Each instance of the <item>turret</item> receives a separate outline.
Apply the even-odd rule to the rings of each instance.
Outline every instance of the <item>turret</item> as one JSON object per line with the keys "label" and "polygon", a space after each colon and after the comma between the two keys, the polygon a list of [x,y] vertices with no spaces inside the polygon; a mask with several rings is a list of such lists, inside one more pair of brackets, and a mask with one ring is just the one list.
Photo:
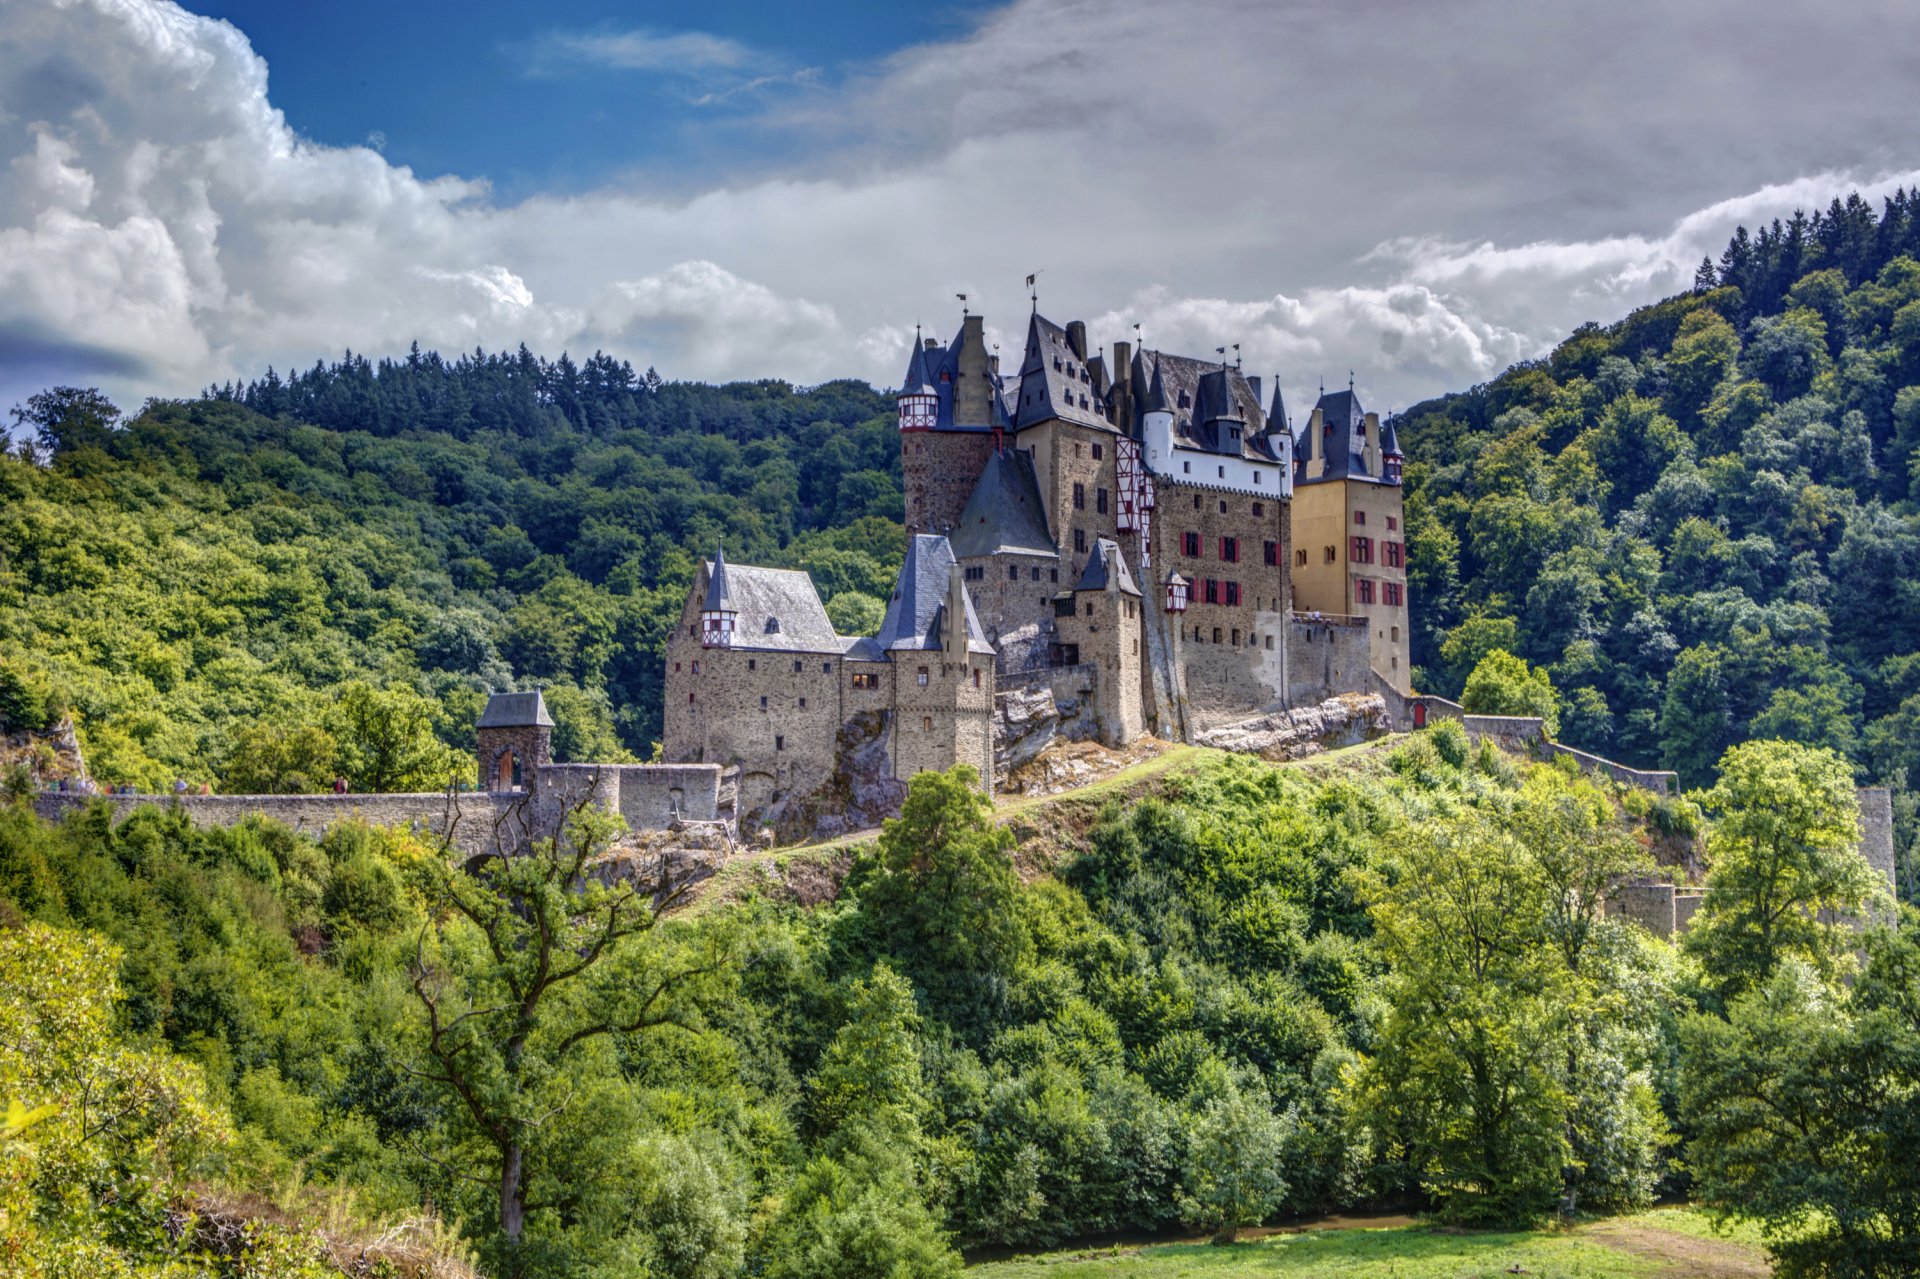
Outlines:
{"label": "turret", "polygon": [[707,590],[701,613],[701,634],[703,647],[724,647],[733,644],[738,612],[728,588],[726,569],[723,553],[718,546],[712,563]]}
{"label": "turret", "polygon": [[1286,417],[1279,376],[1276,372],[1271,407],[1267,415],[1266,436],[1269,450],[1279,463],[1282,497],[1291,497],[1296,476],[1294,453],[1294,438]]}
{"label": "turret", "polygon": [[938,397],[926,364],[926,357],[931,341],[924,341],[917,326],[916,335],[907,371],[897,398],[899,429],[903,431],[929,431],[935,428],[938,415]]}
{"label": "turret", "polygon": [[1173,426],[1173,413],[1160,368],[1156,361],[1142,409],[1142,432],[1150,461],[1165,466],[1172,456]]}
{"label": "turret", "polygon": [[1393,484],[1401,483],[1404,458],[1399,445],[1394,420],[1390,414],[1383,424],[1381,437],[1382,481]]}

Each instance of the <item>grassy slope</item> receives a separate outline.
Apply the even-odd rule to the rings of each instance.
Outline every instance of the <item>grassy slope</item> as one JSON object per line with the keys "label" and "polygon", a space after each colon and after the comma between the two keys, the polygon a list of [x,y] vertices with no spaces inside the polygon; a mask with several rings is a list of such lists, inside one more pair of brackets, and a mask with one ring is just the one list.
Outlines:
{"label": "grassy slope", "polygon": [[1557,1279],[1652,1279],[1669,1276],[1696,1276],[1705,1279],[1744,1279],[1771,1273],[1759,1246],[1748,1232],[1717,1235],[1703,1216],[1686,1210],[1666,1209],[1547,1233],[1464,1232],[1421,1226],[1277,1233],[1227,1249],[1194,1244],[1055,1253],[973,1267],[977,1279],[1266,1279],[1492,1279],[1512,1272]]}

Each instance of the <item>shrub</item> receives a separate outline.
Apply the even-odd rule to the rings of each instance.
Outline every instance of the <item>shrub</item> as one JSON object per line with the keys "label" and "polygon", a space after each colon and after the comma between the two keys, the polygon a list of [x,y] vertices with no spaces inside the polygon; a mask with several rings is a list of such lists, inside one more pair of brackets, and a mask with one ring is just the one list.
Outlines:
{"label": "shrub", "polygon": [[1456,719],[1441,719],[1424,730],[1426,736],[1441,759],[1456,769],[1465,766],[1471,747],[1470,739],[1463,724]]}

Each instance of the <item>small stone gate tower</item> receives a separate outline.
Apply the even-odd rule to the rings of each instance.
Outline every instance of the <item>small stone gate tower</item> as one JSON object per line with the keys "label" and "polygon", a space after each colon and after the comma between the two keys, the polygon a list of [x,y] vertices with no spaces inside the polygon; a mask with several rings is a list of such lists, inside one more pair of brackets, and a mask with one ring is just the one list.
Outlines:
{"label": "small stone gate tower", "polygon": [[476,727],[476,752],[481,790],[491,792],[531,790],[535,771],[551,763],[551,737],[554,724],[545,706],[541,691],[492,693]]}

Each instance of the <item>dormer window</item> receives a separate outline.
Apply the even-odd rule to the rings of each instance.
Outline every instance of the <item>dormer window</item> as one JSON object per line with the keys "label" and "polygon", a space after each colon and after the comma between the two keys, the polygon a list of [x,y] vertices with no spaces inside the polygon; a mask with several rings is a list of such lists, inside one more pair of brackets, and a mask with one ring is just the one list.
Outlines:
{"label": "dormer window", "polygon": [[777,617],[768,617],[764,627],[764,632],[768,634],[776,634],[780,633],[780,623]]}

